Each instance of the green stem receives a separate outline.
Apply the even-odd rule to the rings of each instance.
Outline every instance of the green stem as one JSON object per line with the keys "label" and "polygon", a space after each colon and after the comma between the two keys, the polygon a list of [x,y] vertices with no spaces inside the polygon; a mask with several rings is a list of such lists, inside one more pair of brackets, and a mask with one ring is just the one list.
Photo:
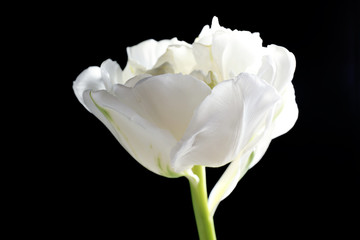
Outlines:
{"label": "green stem", "polygon": [[206,182],[206,175],[204,166],[194,166],[192,170],[199,178],[199,182],[197,183],[190,181],[190,186],[193,205],[198,231],[199,236],[200,240],[216,240],[216,236],[215,231],[213,219],[209,212],[208,205],[208,200]]}

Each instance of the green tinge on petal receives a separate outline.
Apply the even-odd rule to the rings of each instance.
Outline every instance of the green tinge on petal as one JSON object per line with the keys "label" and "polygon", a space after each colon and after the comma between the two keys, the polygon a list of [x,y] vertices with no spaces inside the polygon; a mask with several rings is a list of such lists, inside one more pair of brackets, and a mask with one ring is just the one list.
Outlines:
{"label": "green tinge on petal", "polygon": [[91,99],[94,104],[98,109],[106,118],[107,119],[112,123],[114,123],[114,122],[109,112],[107,111],[96,103],[97,102],[93,99],[92,94],[90,91],[89,95]]}
{"label": "green tinge on petal", "polygon": [[128,138],[125,134],[115,122],[112,117],[110,113],[105,109],[96,103],[96,102],[93,98],[91,93],[90,91],[89,95],[92,101],[97,108],[110,123],[116,129],[117,133],[121,135],[121,136],[126,142],[129,148],[128,151],[130,150],[130,153],[134,156],[132,157],[137,158],[137,155],[130,143]]}
{"label": "green tinge on petal", "polygon": [[163,167],[162,164],[161,156],[159,155],[156,159],[156,161],[157,165],[161,172],[161,175],[168,176],[166,177],[172,178],[176,178],[182,176],[182,175],[175,172],[170,169],[169,165],[166,165],[166,167]]}

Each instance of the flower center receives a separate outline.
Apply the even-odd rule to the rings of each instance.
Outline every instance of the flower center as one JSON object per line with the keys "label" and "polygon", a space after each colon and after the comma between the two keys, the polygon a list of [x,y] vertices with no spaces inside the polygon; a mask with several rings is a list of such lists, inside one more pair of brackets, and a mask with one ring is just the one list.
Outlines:
{"label": "flower center", "polygon": [[206,76],[205,76],[203,72],[199,70],[196,70],[189,74],[196,78],[204,82],[212,89],[219,83],[218,79],[217,74],[212,71],[209,71]]}

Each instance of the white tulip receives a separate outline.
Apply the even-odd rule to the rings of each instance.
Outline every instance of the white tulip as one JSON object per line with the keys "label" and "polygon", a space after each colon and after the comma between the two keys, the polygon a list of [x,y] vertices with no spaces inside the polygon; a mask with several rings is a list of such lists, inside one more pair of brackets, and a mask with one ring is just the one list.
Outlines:
{"label": "white tulip", "polygon": [[274,45],[263,47],[259,33],[226,29],[219,25],[218,19],[214,17],[211,27],[205,26],[192,45],[176,39],[158,41],[148,40],[127,49],[128,63],[123,71],[117,63],[108,59],[98,67],[90,67],[82,72],[75,81],[73,86],[76,96],[86,109],[100,119],[132,157],[149,170],[157,174],[168,177],[186,176],[195,188],[201,181],[201,171],[196,167],[219,167],[231,163],[210,194],[207,208],[211,217],[220,201],[229,195],[243,175],[262,158],[272,139],[285,133],[294,126],[298,113],[293,86],[291,82],[295,69],[295,56],[284,48]]}
{"label": "white tulip", "polygon": [[[137,161],[150,170],[158,174],[169,177],[176,177],[185,175],[190,172],[193,166],[198,165],[217,167],[224,165],[232,161],[241,152],[245,152],[254,141],[250,141],[258,132],[267,117],[272,114],[272,110],[279,98],[275,90],[269,84],[253,75],[241,74],[232,80],[225,81],[211,89],[206,83],[190,75],[174,74],[165,74],[154,76],[142,75],[143,79],[131,79],[124,84],[115,84],[107,88],[107,82],[115,82],[114,78],[107,81],[108,76],[115,76],[105,68],[117,64],[108,60],[100,68],[90,67],[81,74],[74,84],[74,88],[80,101],[96,116],[105,124],[122,145]],[[132,83],[132,88],[126,85]],[[112,70],[120,68],[112,67]],[[132,81],[138,81],[134,85]]]}

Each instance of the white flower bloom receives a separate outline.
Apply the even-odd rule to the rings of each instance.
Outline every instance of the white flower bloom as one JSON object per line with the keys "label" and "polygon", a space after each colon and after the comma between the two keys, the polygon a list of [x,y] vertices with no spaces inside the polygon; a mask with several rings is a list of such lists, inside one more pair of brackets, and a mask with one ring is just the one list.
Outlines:
{"label": "white flower bloom", "polygon": [[[126,150],[139,162],[145,167],[158,174],[169,177],[175,177],[187,174],[194,165],[200,165],[216,167],[228,163],[240,152],[249,147],[249,141],[266,117],[272,113],[272,109],[278,99],[276,91],[264,81],[258,79],[255,75],[241,74],[233,80],[225,81],[212,89],[205,83],[189,75],[175,74],[166,74],[155,76],[148,76],[140,80],[132,87],[127,86],[133,79],[127,81],[125,85],[117,84],[112,86],[112,92],[106,88],[106,76],[112,76],[103,68],[90,67],[81,74],[74,84],[74,88],[84,105],[105,124]],[[87,82],[92,89],[85,87]],[[100,83],[96,86],[93,82]]]}
{"label": "white flower bloom", "polygon": [[102,121],[127,151],[142,165],[155,173],[168,177],[186,176],[196,181],[192,171],[193,166],[200,165],[210,167],[219,167],[231,163],[212,191],[209,198],[209,208],[213,214],[220,201],[230,193],[247,170],[256,164],[264,154],[272,139],[287,132],[295,123],[298,113],[292,81],[295,68],[295,59],[292,53],[281,47],[274,45],[263,47],[259,33],[226,29],[219,25],[218,19],[214,17],[211,27],[205,26],[192,45],[176,39],[158,41],[148,40],[127,49],[128,62],[123,72],[117,63],[108,59],[98,67],[91,67],[82,72],[75,81],[73,86],[76,96],[85,107]]}

